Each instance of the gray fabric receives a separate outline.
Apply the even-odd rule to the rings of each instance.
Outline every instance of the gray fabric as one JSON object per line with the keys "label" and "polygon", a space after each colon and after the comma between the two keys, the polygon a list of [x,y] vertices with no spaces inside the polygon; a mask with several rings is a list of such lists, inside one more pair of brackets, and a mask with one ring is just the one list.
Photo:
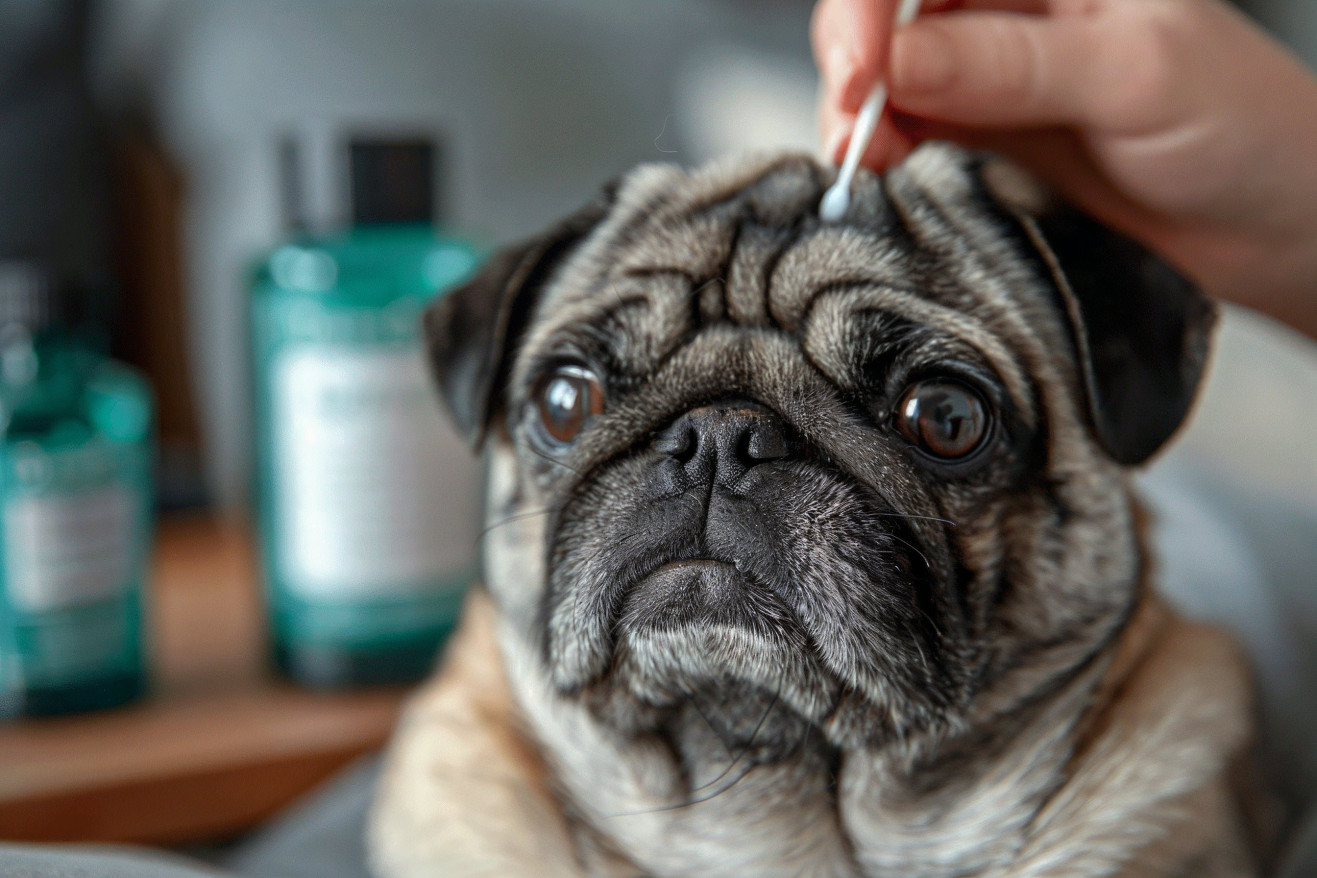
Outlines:
{"label": "gray fabric", "polygon": [[1311,878],[1317,874],[1317,809],[1308,816],[1293,837],[1289,854],[1275,878]]}
{"label": "gray fabric", "polygon": [[364,834],[365,820],[379,771],[379,756],[365,758],[317,789],[231,851],[219,857],[215,867],[194,859],[155,851],[125,847],[0,844],[0,878],[240,878],[371,878],[366,864]]}
{"label": "gray fabric", "polygon": [[102,846],[50,846],[0,843],[0,878],[232,878],[229,874],[176,856],[153,851]]}
{"label": "gray fabric", "polygon": [[244,843],[222,862],[232,871],[254,878],[369,878],[364,839],[365,822],[380,767],[380,757],[371,757],[360,761],[295,805]]}
{"label": "gray fabric", "polygon": [[1317,568],[1317,501],[1304,504],[1231,479],[1218,470],[1201,467],[1182,459],[1154,470],[1143,482],[1143,490],[1156,517],[1156,537],[1161,569],[1157,578],[1163,592],[1183,613],[1228,627],[1246,646],[1253,664],[1262,716],[1263,754],[1276,784],[1296,808],[1310,808],[1317,788],[1317,646],[1317,591],[1312,588]]}
{"label": "gray fabric", "polygon": [[1282,793],[1291,814],[1299,816],[1289,834],[1278,878],[1307,878],[1317,874],[1317,702],[1317,589],[1317,497],[1304,500],[1242,479],[1217,466],[1182,454],[1163,462],[1142,480],[1142,490],[1154,514],[1160,590],[1184,613],[1227,627],[1245,644],[1253,664],[1262,723],[1259,753],[1272,787]]}

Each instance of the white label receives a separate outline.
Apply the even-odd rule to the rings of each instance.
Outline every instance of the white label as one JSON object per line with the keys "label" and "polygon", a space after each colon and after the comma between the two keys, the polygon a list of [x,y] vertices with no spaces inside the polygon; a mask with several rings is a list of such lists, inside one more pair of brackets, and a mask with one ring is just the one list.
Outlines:
{"label": "white label", "polygon": [[473,567],[478,529],[479,465],[442,416],[419,350],[364,350],[348,347],[298,346],[282,352],[273,366],[274,455],[277,526],[288,587],[306,597],[332,600],[403,595],[431,589]]}
{"label": "white label", "polygon": [[129,584],[137,541],[136,530],[137,509],[132,492],[122,486],[80,494],[19,497],[6,503],[4,515],[5,541],[5,571],[11,603],[20,611],[39,612],[66,608],[121,594]]}

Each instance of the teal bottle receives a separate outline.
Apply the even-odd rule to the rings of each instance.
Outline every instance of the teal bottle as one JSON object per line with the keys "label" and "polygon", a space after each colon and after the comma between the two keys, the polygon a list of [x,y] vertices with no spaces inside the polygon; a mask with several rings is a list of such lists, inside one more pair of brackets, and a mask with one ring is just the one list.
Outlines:
{"label": "teal bottle", "polygon": [[296,208],[311,200],[304,166],[326,167],[333,162],[306,162],[306,145],[295,148],[285,171],[302,181],[293,214],[301,231],[256,266],[251,283],[251,333],[254,364],[256,503],[274,662],[283,672],[309,687],[333,687],[416,680],[428,672],[439,646],[456,622],[465,588],[475,576],[479,476],[464,448],[442,416],[425,364],[419,328],[422,311],[433,298],[467,278],[478,264],[480,252],[466,241],[438,234],[431,223],[432,148],[426,142],[356,142],[334,154],[348,166],[352,200],[349,223],[335,231],[318,231]]}
{"label": "teal bottle", "polygon": [[143,590],[148,558],[151,508],[152,400],[147,382],[135,371],[102,355],[68,320],[68,296],[35,264],[5,261],[0,269],[0,499],[0,713],[7,716],[56,714],[115,706],[137,697],[144,689]]}

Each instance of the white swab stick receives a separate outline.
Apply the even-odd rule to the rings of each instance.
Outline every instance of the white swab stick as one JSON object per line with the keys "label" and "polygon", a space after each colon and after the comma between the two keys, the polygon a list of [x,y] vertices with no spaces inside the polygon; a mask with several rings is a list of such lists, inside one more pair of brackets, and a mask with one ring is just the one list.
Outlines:
{"label": "white swab stick", "polygon": [[[888,93],[886,81],[880,78],[858,113],[843,162],[836,180],[823,196],[819,210],[821,219],[827,222],[837,222],[843,218],[849,207],[851,186],[860,161],[871,140],[886,104]],[[893,30],[911,22],[919,10],[920,0],[902,0],[897,12]]]}

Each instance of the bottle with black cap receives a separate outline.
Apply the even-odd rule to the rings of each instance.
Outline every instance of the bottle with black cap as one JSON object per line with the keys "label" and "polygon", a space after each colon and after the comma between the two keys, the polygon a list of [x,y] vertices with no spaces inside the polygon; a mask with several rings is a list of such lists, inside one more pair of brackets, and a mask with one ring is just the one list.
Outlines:
{"label": "bottle with black cap", "polygon": [[307,686],[328,687],[419,679],[430,669],[437,648],[456,621],[465,588],[474,577],[479,517],[479,471],[441,412],[425,367],[420,331],[420,313],[429,302],[471,275],[480,254],[469,242],[437,232],[433,220],[436,149],[426,138],[347,138],[303,133],[283,144],[284,183],[292,239],[258,264],[252,280],[251,326],[255,384],[256,498],[274,660],[281,669]]}
{"label": "bottle with black cap", "polygon": [[109,707],[132,699],[143,690],[142,597],[149,542],[152,401],[147,383],[138,373],[103,356],[79,331],[72,309],[74,286],[60,280],[39,261],[0,260],[0,556],[0,715],[41,715]]}

